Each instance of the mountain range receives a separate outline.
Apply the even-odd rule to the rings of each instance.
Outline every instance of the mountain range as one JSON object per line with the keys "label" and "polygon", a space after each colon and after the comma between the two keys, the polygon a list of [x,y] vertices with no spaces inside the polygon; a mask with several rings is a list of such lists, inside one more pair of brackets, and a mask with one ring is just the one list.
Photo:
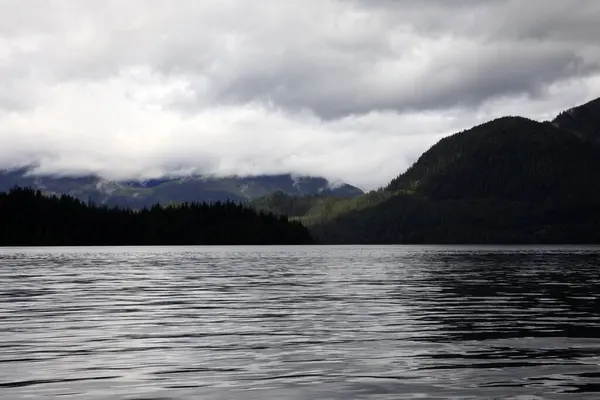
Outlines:
{"label": "mountain range", "polygon": [[5,192],[16,186],[38,189],[47,194],[66,194],[87,202],[91,201],[97,204],[135,208],[149,207],[155,204],[173,204],[187,202],[211,202],[231,200],[237,202],[246,202],[277,191],[293,195],[317,195],[331,197],[352,197],[364,194],[362,190],[348,184],[334,184],[323,178],[315,177],[298,177],[287,174],[281,175],[268,175],[248,177],[226,177],[192,176],[146,180],[113,181],[94,176],[71,177],[67,176],[33,175],[31,167],[0,171],[0,192]]}
{"label": "mountain range", "polygon": [[597,181],[600,168],[600,98],[563,112],[551,121],[540,122],[520,117],[503,117],[444,138],[428,150],[407,170],[381,189],[349,199],[293,196],[280,192],[252,201],[257,209],[285,215],[302,221],[319,241],[329,243],[600,243],[600,186]]}

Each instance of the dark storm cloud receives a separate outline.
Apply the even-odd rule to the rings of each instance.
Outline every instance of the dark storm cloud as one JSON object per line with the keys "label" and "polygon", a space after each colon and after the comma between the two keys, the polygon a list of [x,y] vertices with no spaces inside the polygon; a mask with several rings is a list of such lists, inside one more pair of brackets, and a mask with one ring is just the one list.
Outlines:
{"label": "dark storm cloud", "polygon": [[529,1],[393,1],[361,1],[330,21],[331,24],[353,18],[357,29],[351,39],[321,35],[297,48],[288,48],[286,42],[267,49],[251,60],[245,60],[245,67],[231,76],[218,75],[212,94],[215,100],[228,102],[271,101],[280,106],[294,110],[308,109],[325,118],[334,118],[353,113],[360,114],[375,110],[428,110],[457,106],[474,107],[491,98],[510,95],[541,96],[549,85],[566,80],[596,74],[600,69],[597,38],[600,37],[600,2]]}

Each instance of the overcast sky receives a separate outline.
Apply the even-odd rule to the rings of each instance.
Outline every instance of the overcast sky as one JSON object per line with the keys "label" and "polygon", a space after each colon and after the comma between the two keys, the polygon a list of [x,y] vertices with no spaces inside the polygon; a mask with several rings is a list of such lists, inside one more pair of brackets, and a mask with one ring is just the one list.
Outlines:
{"label": "overcast sky", "polygon": [[109,178],[151,177],[171,173],[261,174],[286,173],[318,175],[347,181],[365,188],[378,187],[405,170],[425,150],[442,137],[501,115],[521,115],[541,120],[551,118],[559,111],[600,96],[600,1],[594,0],[164,0],[0,0],[0,168],[38,162],[42,173],[96,173]]}

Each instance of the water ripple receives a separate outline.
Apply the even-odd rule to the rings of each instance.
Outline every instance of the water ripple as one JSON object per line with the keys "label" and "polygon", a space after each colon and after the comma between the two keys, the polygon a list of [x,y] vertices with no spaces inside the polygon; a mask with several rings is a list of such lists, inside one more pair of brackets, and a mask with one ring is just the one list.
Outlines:
{"label": "water ripple", "polygon": [[0,249],[0,398],[26,398],[119,399],[354,399],[494,399],[592,399],[600,396],[600,248],[550,247],[370,247],[231,247]]}

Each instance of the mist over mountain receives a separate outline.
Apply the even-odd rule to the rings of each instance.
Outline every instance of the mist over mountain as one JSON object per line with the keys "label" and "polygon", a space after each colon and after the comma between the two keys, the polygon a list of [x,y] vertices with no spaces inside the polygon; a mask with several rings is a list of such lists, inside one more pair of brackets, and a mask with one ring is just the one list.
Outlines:
{"label": "mist over mountain", "polygon": [[278,191],[294,195],[317,195],[343,197],[351,197],[363,194],[361,189],[342,183],[332,183],[321,177],[300,177],[289,175],[242,177],[225,177],[191,176],[144,180],[111,181],[95,176],[72,177],[66,176],[48,176],[32,175],[29,168],[0,171],[0,191],[7,191],[15,186],[38,189],[47,194],[67,194],[81,200],[103,205],[137,208],[147,207],[156,204],[173,204],[187,202],[212,202],[229,200],[239,202],[245,202]]}

